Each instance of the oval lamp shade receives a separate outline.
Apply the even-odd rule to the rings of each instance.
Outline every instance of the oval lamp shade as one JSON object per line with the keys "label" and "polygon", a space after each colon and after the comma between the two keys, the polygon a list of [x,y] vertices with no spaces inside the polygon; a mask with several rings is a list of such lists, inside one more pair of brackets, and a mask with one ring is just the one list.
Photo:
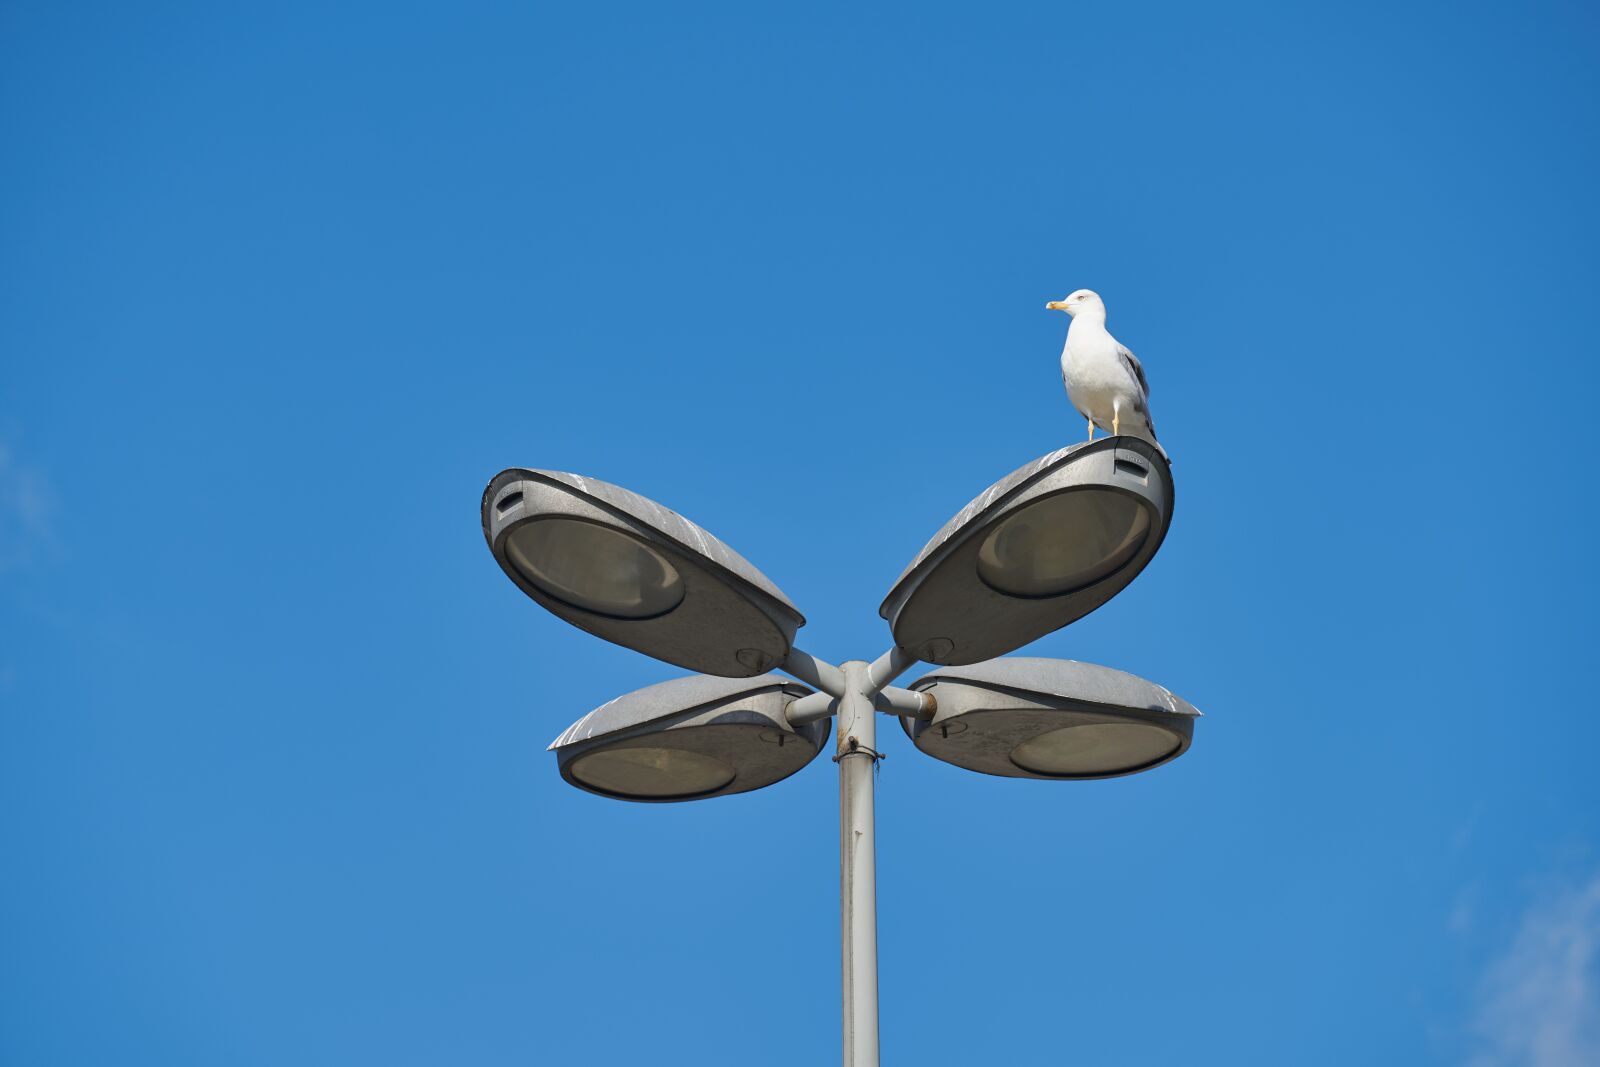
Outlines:
{"label": "oval lamp shade", "polygon": [[920,750],[942,761],[984,773],[1008,777],[1067,780],[1115,777],[1147,770],[1176,758],[1189,748],[1199,711],[1156,683],[1110,668],[1068,660],[1010,657],[964,666],[942,668],[917,680],[909,688],[934,695],[938,708],[930,721],[901,718],[902,727]]}
{"label": "oval lamp shade", "polygon": [[831,726],[827,718],[794,727],[785,718],[788,705],[811,692],[810,688],[771,674],[747,680],[697,675],[650,686],[610,701],[575,723],[551,744],[562,776],[576,787],[607,797],[644,802],[686,801],[745,792],[772,784],[791,775],[815,758],[827,741]]}
{"label": "oval lamp shade", "polygon": [[926,662],[947,665],[970,664],[1000,656],[1078,619],[1108,601],[1137,576],[1158,550],[1172,518],[1174,494],[1170,469],[1158,449],[1143,440],[1123,435],[1072,446],[1037,459],[988,488],[941,529],[900,577],[880,607],[896,643]]}
{"label": "oval lamp shade", "polygon": [[745,559],[701,527],[654,502],[607,482],[561,472],[511,467],[491,480],[483,496],[481,515],[485,539],[504,573],[530,598],[569,623],[612,642],[689,669],[725,677],[755,677],[783,663],[805,618],[774,584]]}

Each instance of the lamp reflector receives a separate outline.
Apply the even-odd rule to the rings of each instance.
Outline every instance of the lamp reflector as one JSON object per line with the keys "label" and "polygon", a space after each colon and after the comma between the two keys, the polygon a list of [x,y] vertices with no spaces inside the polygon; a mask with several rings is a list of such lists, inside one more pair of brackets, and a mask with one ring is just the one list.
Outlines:
{"label": "lamp reflector", "polygon": [[714,792],[731,783],[737,775],[735,768],[721,759],[689,749],[641,746],[601,749],[580,757],[571,763],[570,774],[598,791],[618,796],[657,799],[682,799]]}
{"label": "lamp reflector", "polygon": [[1059,493],[1025,506],[998,523],[985,537],[978,552],[977,571],[984,582],[999,592],[1025,597],[1055,596],[1092,585],[1124,567],[1138,551],[1150,531],[1149,509],[1139,498],[1112,490],[1092,488]]}
{"label": "lamp reflector", "polygon": [[1184,739],[1161,727],[1142,723],[1122,722],[1090,722],[1048,731],[1020,744],[1010,754],[1010,760],[1022,769],[1044,776],[1069,777],[1126,773],[1163,761],[1180,747]]}
{"label": "lamp reflector", "polygon": [[676,607],[684,598],[684,584],[678,570],[661,554],[628,533],[596,523],[567,518],[545,518],[514,527],[506,537],[506,554],[520,573],[547,594],[572,606],[615,618],[640,619],[662,615]]}

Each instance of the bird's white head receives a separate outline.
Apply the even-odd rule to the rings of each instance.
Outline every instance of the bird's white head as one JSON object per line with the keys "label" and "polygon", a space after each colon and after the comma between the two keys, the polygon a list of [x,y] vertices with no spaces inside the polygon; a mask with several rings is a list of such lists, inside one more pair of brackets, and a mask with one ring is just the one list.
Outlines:
{"label": "bird's white head", "polygon": [[1106,312],[1105,306],[1098,294],[1089,289],[1079,289],[1062,300],[1047,302],[1046,309],[1065,311],[1074,318],[1081,313],[1104,320]]}

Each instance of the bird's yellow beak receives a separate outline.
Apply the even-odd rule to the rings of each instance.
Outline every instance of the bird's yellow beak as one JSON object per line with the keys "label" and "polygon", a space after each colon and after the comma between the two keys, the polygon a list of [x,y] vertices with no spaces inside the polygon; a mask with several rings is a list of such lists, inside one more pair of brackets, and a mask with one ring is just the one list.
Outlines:
{"label": "bird's yellow beak", "polygon": [[1063,301],[1050,301],[1045,305],[1047,309],[1065,311],[1067,310],[1067,304]]}

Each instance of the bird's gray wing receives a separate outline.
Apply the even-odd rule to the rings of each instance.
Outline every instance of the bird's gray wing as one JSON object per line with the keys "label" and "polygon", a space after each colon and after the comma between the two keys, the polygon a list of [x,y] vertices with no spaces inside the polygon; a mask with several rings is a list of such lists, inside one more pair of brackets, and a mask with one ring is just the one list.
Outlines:
{"label": "bird's gray wing", "polygon": [[1148,400],[1150,390],[1142,364],[1134,354],[1124,345],[1119,342],[1117,348],[1119,357],[1125,367],[1137,381],[1144,399]]}

